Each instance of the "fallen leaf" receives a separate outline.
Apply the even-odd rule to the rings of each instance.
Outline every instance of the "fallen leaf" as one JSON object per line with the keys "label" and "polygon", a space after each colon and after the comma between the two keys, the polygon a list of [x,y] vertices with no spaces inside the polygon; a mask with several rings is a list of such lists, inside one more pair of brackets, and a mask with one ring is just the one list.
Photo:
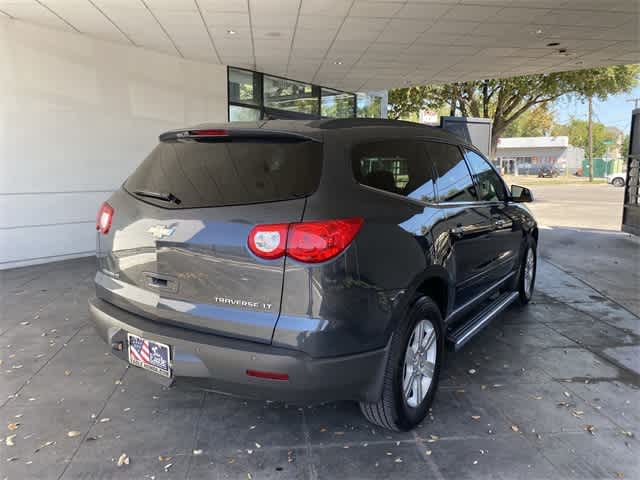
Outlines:
{"label": "fallen leaf", "polygon": [[18,429],[20,425],[20,423],[14,422],[7,424],[7,428],[11,431],[14,431]]}
{"label": "fallen leaf", "polygon": [[98,421],[101,423],[105,423],[110,421],[110,418],[102,418]]}
{"label": "fallen leaf", "polygon": [[623,431],[625,430],[621,431],[622,434],[630,438],[633,438],[634,436],[634,434],[633,433],[629,431]]}
{"label": "fallen leaf", "polygon": [[193,455],[196,456],[202,455],[203,451],[202,449],[194,449],[193,451]]}
{"label": "fallen leaf", "polygon": [[129,456],[125,453],[122,453],[118,459],[117,462],[117,466],[120,467],[124,465],[128,465],[130,464],[130,460]]}
{"label": "fallen leaf", "polygon": [[[28,321],[23,321],[19,323],[21,324],[19,325],[26,326],[30,324],[30,322]],[[35,318],[37,318],[36,316]]]}
{"label": "fallen leaf", "polygon": [[590,434],[595,435],[596,428],[592,425],[589,424],[585,426],[585,431],[589,432]]}
{"label": "fallen leaf", "polygon": [[70,376],[72,372],[71,370],[65,370],[64,375],[66,376]]}
{"label": "fallen leaf", "polygon": [[472,368],[473,369],[469,369],[468,372],[470,374],[475,374],[476,372],[476,370]]}
{"label": "fallen leaf", "polygon": [[252,480],[253,477],[252,477],[251,473],[247,473],[247,476],[248,480]]}
{"label": "fallen leaf", "polygon": [[88,442],[92,441],[96,441],[98,438],[94,436],[90,436],[86,438],[85,441]]}
{"label": "fallen leaf", "polygon": [[164,469],[166,473],[173,465],[173,463],[169,463],[165,465],[164,464]]}
{"label": "fallen leaf", "polygon": [[477,459],[476,461],[475,459],[473,462],[474,465],[477,465],[478,463]]}
{"label": "fallen leaf", "polygon": [[251,455],[253,452],[253,450],[251,449],[247,449],[247,454]]}
{"label": "fallen leaf", "polygon": [[67,431],[67,435],[70,439],[71,438],[81,435],[81,433],[82,432],[73,430],[68,432]]}
{"label": "fallen leaf", "polygon": [[261,448],[261,444],[260,444],[256,442],[255,444],[256,448],[259,448],[257,449]]}
{"label": "fallen leaf", "polygon": [[342,431],[338,431],[334,432],[334,435],[339,436],[345,435],[343,434],[346,432]]}
{"label": "fallen leaf", "polygon": [[430,456],[432,454],[432,450],[426,450],[426,452],[425,452],[427,456]]}
{"label": "fallen leaf", "polygon": [[478,415],[472,415],[471,417],[472,419],[478,421],[476,420],[480,420],[481,417]]}
{"label": "fallen leaf", "polygon": [[13,435],[10,435],[5,438],[5,442],[6,446],[15,446],[14,439],[16,436],[16,434],[11,434]]}
{"label": "fallen leaf", "polygon": [[34,453],[36,453],[45,448],[52,445],[54,445],[57,443],[54,441],[47,441],[39,447],[34,450]]}
{"label": "fallen leaf", "polygon": [[7,462],[11,462],[15,461],[19,459],[18,457],[9,457],[8,459],[7,457]]}
{"label": "fallen leaf", "polygon": [[173,457],[169,456],[160,455],[158,458],[159,461],[162,462],[167,462],[171,460],[172,458]]}
{"label": "fallen leaf", "polygon": [[399,458],[394,459],[394,462],[397,463],[402,463],[403,460],[402,459],[398,457]]}
{"label": "fallen leaf", "polygon": [[615,476],[619,479],[623,479],[625,477],[623,472],[619,472],[618,471],[614,472]]}
{"label": "fallen leaf", "polygon": [[569,392],[565,391],[563,393],[565,397],[570,398],[571,396],[571,394]]}
{"label": "fallen leaf", "polygon": [[518,426],[514,424],[515,425],[511,425],[511,430],[514,432],[518,433],[520,430]]}

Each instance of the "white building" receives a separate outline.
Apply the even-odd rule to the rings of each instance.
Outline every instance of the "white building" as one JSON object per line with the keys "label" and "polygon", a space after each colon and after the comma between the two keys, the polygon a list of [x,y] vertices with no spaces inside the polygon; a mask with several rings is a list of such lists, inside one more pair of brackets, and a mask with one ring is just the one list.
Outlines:
{"label": "white building", "polygon": [[508,174],[520,175],[537,174],[540,168],[544,166],[554,167],[561,172],[565,172],[568,165],[569,173],[574,173],[580,168],[585,157],[584,149],[569,144],[568,136],[547,137],[522,137],[500,138],[497,145],[495,162],[502,172]]}

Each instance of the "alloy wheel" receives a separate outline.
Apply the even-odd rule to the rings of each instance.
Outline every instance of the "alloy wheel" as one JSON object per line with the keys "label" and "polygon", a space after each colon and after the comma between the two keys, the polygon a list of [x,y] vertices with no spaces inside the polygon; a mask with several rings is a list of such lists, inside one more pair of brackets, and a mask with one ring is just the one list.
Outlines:
{"label": "alloy wheel", "polygon": [[430,320],[424,319],[417,322],[409,338],[403,366],[402,384],[403,396],[408,406],[415,408],[419,406],[427,395],[433,381],[438,347],[435,328]]}

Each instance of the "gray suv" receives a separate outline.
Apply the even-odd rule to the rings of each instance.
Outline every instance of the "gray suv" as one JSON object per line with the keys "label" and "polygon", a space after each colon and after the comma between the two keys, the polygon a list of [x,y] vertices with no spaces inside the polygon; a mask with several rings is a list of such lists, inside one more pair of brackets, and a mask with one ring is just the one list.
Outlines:
{"label": "gray suv", "polygon": [[167,384],[188,380],[224,393],[301,403],[349,399],[358,401],[367,420],[393,430],[409,430],[424,418],[435,394],[446,348],[456,351],[513,301],[528,302],[534,289],[538,227],[523,203],[533,199],[525,187],[507,188],[492,166],[473,146],[443,130],[411,123],[365,119],[274,121],[199,126],[164,133],[155,149],[98,212],[96,295],[88,306],[99,333],[121,359],[149,371],[149,376]]}

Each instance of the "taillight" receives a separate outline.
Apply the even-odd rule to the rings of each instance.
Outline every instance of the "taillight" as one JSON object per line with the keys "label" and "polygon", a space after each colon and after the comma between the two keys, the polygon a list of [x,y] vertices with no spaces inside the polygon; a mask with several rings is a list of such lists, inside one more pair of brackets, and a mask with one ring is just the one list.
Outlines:
{"label": "taillight", "polygon": [[257,256],[267,259],[275,259],[285,255],[302,262],[309,263],[319,263],[330,259],[341,253],[351,242],[363,224],[363,218],[346,219],[286,224],[258,225],[250,231],[248,242],[250,250]]}
{"label": "taillight", "polygon": [[114,209],[106,202],[104,202],[99,209],[96,221],[96,230],[103,234],[107,234],[112,224],[113,217],[114,213]]}
{"label": "taillight", "polygon": [[251,251],[256,255],[265,259],[275,259],[284,255],[286,247],[288,224],[272,224],[268,225],[257,225],[251,231],[248,238],[248,244]]}
{"label": "taillight", "polygon": [[193,137],[195,136],[200,137],[213,137],[228,136],[228,131],[221,129],[207,129],[205,130],[193,130],[189,131],[189,135]]}

